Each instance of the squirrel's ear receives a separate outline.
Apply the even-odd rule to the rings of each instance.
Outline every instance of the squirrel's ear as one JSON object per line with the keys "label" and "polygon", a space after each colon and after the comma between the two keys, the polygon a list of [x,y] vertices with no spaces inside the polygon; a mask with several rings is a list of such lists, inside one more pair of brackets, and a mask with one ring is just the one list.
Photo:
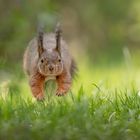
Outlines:
{"label": "squirrel's ear", "polygon": [[44,50],[43,45],[43,36],[44,34],[42,30],[39,30],[38,35],[38,40],[37,38],[38,43],[37,41],[38,45],[38,51],[39,57],[40,57]]}
{"label": "squirrel's ear", "polygon": [[58,51],[61,57],[61,49],[60,51],[61,45],[61,37],[62,31],[60,25],[60,23],[57,23],[55,30],[56,44],[56,51]]}

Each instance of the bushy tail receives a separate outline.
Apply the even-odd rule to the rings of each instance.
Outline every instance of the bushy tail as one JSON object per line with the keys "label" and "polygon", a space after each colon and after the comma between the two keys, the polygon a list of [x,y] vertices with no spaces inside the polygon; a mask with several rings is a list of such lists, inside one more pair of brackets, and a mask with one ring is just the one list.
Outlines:
{"label": "bushy tail", "polygon": [[76,62],[72,59],[71,68],[71,69],[70,71],[72,76],[74,79],[77,75],[78,70]]}

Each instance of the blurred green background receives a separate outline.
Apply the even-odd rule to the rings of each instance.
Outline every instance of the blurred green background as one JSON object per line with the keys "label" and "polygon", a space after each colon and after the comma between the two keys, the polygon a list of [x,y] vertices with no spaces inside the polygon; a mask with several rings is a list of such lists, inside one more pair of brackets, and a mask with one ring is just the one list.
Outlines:
{"label": "blurred green background", "polygon": [[0,20],[1,18],[0,27],[0,78],[5,80],[5,77],[9,77],[15,72],[16,78],[19,73],[19,77],[23,76],[22,65],[22,60],[24,51],[29,42],[33,37],[37,35],[37,28],[40,23],[45,25],[45,31],[47,32],[53,31],[55,26],[58,21],[61,22],[63,30],[63,36],[68,43],[69,44],[69,48],[77,63],[80,68],[86,68],[82,70],[85,71],[97,67],[105,67],[107,71],[112,67],[116,67],[122,65],[126,65],[128,69],[133,66],[139,67],[140,63],[139,59],[140,57],[140,0],[108,0],[104,1],[100,0],[86,0],[88,1],[80,0],[68,0],[70,1],[62,0],[40,0],[42,1],[34,0],[29,1],[25,0],[0,0]]}
{"label": "blurred green background", "polygon": [[46,31],[51,31],[54,27],[57,21],[60,21],[62,25],[64,37],[67,41],[72,51],[77,58],[81,59],[79,54],[84,55],[89,62],[94,64],[99,64],[105,61],[108,63],[112,63],[119,62],[123,59],[126,48],[134,55],[137,51],[137,55],[139,54],[140,42],[140,0],[108,0],[104,1],[100,0],[86,0],[88,1],[80,0],[68,0],[70,1],[62,0],[40,0],[42,1],[34,0],[29,1],[25,0],[0,0],[0,20],[1,18],[0,27],[0,60],[12,64],[19,63],[22,59],[23,53],[28,43],[36,34],[37,29],[40,22],[44,24],[46,28]]}
{"label": "blurred green background", "polygon": [[[83,140],[88,139],[113,140],[139,140],[140,138],[140,78],[140,0],[0,0],[0,139],[21,139],[35,139],[46,139],[46,136],[51,139],[57,140],[61,139]],[[46,89],[46,97],[44,103],[36,102],[31,93],[28,83],[28,79],[25,75],[22,68],[22,61],[24,52],[30,40],[37,35],[38,25],[43,24],[46,32],[53,31],[57,21],[61,22],[64,38],[68,43],[70,51],[77,63],[79,70],[78,75],[69,93],[64,97],[60,98],[55,95],[55,88],[50,84]]]}

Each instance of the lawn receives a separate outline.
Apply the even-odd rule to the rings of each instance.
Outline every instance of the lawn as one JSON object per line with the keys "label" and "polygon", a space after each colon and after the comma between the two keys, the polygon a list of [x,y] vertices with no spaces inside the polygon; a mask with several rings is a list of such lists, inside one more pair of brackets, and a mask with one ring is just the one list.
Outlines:
{"label": "lawn", "polygon": [[41,102],[37,102],[32,96],[29,88],[27,78],[22,72],[20,66],[15,67],[12,71],[5,68],[4,72],[1,71],[0,95],[0,139],[3,140],[36,140],[40,139],[47,140],[91,140],[140,140],[140,91],[139,93],[140,85],[140,71],[137,67],[130,65],[129,66],[124,62],[121,64],[107,67],[103,66],[102,67],[96,66],[96,67],[84,64],[80,64],[79,69],[78,75],[74,81],[73,86],[70,92],[64,97],[55,97],[54,85],[55,86],[52,82],[46,85],[46,97],[45,101]]}
{"label": "lawn", "polygon": [[[140,0],[88,0],[84,1],[78,0],[6,0],[0,0],[0,140],[140,140]],[[42,30],[45,33],[55,32],[56,23],[60,23],[62,29],[61,34],[62,38],[67,42],[69,51],[74,58],[78,65],[79,70],[74,80],[71,89],[66,96],[58,97],[55,95],[56,85],[52,80],[46,83],[45,101],[36,101],[33,97],[30,90],[27,77],[23,71],[22,64],[23,54],[31,39],[39,37],[37,32]],[[41,45],[46,47],[50,48],[49,44],[55,44],[53,38],[49,40],[41,38],[41,42],[37,45]],[[65,59],[69,58],[64,55]],[[61,42],[57,42],[61,46]]]}

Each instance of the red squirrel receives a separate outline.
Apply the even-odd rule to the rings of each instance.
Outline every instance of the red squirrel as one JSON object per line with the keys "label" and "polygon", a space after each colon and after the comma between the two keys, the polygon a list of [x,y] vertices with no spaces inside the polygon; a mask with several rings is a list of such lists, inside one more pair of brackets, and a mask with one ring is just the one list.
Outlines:
{"label": "red squirrel", "polygon": [[69,52],[67,44],[62,37],[62,31],[59,23],[56,27],[55,32],[49,33],[45,33],[42,31],[38,31],[38,36],[32,39],[29,44],[24,54],[23,65],[23,67],[25,71],[29,77],[29,83],[33,96],[38,100],[43,100],[45,96],[44,95],[44,85],[49,79],[53,79],[55,80],[57,84],[57,88],[56,95],[59,96],[65,95],[69,90],[71,88],[73,75],[75,73],[76,69],[76,65],[72,57]]}

